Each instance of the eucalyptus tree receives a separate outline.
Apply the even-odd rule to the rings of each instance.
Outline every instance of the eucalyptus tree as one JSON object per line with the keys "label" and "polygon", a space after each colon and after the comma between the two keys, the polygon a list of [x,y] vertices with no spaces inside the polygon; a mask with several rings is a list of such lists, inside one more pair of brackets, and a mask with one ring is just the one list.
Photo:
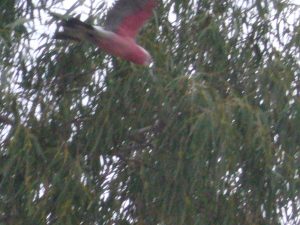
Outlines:
{"label": "eucalyptus tree", "polygon": [[89,23],[104,24],[108,6],[102,1],[75,1],[73,5],[67,5],[67,1],[1,0],[0,5],[0,176],[0,224],[225,224],[299,224],[300,156],[300,74],[299,63],[300,29],[299,6],[291,2],[270,0],[260,1],[165,0],[159,2],[153,17],[143,29],[137,41],[149,51],[154,61],[153,67],[138,66],[108,55],[88,43],[68,43],[52,39],[59,23],[50,13],[58,13],[70,16],[81,14],[81,19]]}

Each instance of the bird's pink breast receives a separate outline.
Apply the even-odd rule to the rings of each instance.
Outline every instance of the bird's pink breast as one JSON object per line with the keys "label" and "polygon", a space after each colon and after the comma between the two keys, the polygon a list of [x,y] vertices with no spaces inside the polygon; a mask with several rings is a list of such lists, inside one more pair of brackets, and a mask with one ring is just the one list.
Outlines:
{"label": "bird's pink breast", "polygon": [[137,64],[145,65],[149,57],[149,55],[143,48],[136,44],[136,42],[132,39],[127,37],[123,37],[116,34],[113,37],[109,38],[103,38],[99,40],[97,44],[100,48],[104,50],[108,53],[114,56],[116,56],[126,60],[131,61]]}

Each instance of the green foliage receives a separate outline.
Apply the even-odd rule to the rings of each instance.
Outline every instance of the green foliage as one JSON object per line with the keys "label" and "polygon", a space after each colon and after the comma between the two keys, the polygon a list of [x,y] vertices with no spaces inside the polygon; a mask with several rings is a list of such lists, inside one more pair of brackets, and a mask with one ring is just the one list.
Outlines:
{"label": "green foliage", "polygon": [[[191,224],[262,224],[299,224],[300,202],[300,88],[300,50],[299,7],[287,1],[185,1],[163,1],[156,10],[155,16],[141,32],[138,40],[152,55],[156,65],[151,69],[137,66],[106,55],[101,51],[86,43],[68,43],[51,39],[57,21],[49,16],[48,12],[59,8],[61,1],[4,0],[0,5],[0,212],[0,224],[164,224],[168,225]],[[102,24],[105,18],[105,4],[91,1],[91,7],[86,9],[89,21]],[[83,7],[85,1],[79,1],[66,13],[74,15]]]}

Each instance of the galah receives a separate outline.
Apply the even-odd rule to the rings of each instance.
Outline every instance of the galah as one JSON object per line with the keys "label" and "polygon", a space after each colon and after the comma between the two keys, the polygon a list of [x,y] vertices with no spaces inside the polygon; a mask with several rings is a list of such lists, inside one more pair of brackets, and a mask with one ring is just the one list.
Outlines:
{"label": "galah", "polygon": [[153,10],[156,5],[156,0],[117,0],[117,1],[108,13],[104,27],[94,26],[81,21],[77,18],[70,18],[62,21],[63,31],[57,32],[53,37],[57,39],[69,39],[77,41],[86,41],[90,42],[112,55],[133,62],[133,63],[147,66],[152,63],[152,59],[149,53],[144,48],[137,44],[135,38],[141,28],[152,15]]}

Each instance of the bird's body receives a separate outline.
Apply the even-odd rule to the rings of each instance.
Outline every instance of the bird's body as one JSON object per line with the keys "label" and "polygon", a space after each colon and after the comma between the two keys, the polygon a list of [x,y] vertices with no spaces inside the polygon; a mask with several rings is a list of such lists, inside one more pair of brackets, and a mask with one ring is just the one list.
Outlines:
{"label": "bird's body", "polygon": [[150,64],[152,60],[150,54],[142,47],[135,42],[135,40],[129,37],[124,37],[119,35],[112,32],[109,32],[109,34],[107,38],[101,38],[94,43],[102,49],[104,50],[112,55],[125,59],[134,63],[144,65],[148,65]]}
{"label": "bird's body", "polygon": [[140,65],[149,65],[152,60],[150,54],[142,47],[136,43],[135,38],[139,30],[146,21],[151,17],[153,8],[155,7],[155,0],[118,0],[107,16],[105,27],[101,27],[93,26],[83,22],[76,18],[71,18],[63,21],[63,31],[55,34],[55,39],[70,39],[78,41],[89,41],[110,54]]}

